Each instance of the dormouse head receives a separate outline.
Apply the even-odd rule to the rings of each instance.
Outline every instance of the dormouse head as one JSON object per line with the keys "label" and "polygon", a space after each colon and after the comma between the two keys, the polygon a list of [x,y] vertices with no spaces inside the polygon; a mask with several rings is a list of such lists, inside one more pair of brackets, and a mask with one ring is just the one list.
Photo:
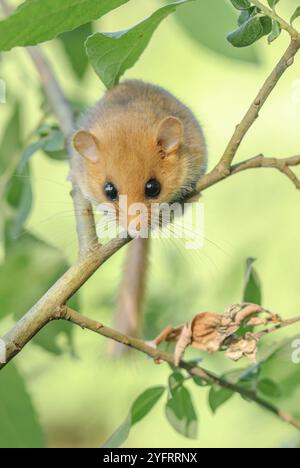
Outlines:
{"label": "dormouse head", "polygon": [[[96,205],[103,204],[110,204],[114,207],[118,222],[126,221],[126,227],[137,218],[134,208],[138,205],[144,205],[143,222],[149,225],[151,220],[152,206],[164,203],[170,203],[183,185],[186,179],[187,167],[182,157],[183,147],[184,129],[181,120],[173,116],[167,116],[153,126],[137,120],[127,125],[117,120],[107,125],[99,125],[87,130],[79,130],[73,137],[73,145],[76,151],[81,157],[80,169],[75,176],[84,194]],[[124,213],[124,204],[121,208],[120,199],[124,200],[125,196],[127,200],[127,213]],[[137,226],[137,230],[143,228]]]}

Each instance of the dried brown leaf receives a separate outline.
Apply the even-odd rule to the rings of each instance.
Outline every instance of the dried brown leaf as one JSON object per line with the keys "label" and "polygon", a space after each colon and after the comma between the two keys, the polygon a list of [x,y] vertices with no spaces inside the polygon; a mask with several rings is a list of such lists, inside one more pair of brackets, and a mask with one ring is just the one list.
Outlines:
{"label": "dried brown leaf", "polygon": [[186,348],[191,344],[192,340],[192,332],[191,323],[188,323],[183,327],[180,335],[177,342],[174,353],[174,361],[176,366],[179,365],[181,359],[184,353]]}
{"label": "dried brown leaf", "polygon": [[258,342],[251,334],[247,334],[246,337],[232,339],[228,348],[225,354],[228,358],[234,361],[238,361],[244,357],[246,357],[256,364],[257,360],[257,346]]}
{"label": "dried brown leaf", "polygon": [[226,331],[224,332],[222,329],[222,316],[218,314],[207,312],[196,315],[191,324],[192,336],[192,340],[191,345],[196,348],[212,353],[220,350],[222,344],[225,340],[227,336]]}
{"label": "dried brown leaf", "polygon": [[162,341],[177,341],[174,356],[175,364],[178,365],[187,347],[190,346],[206,352],[213,353],[223,350],[226,351],[226,356],[232,360],[237,361],[245,356],[255,363],[256,360],[258,337],[249,333],[242,337],[237,337],[236,333],[241,327],[266,325],[270,323],[281,323],[282,321],[280,317],[271,313],[260,306],[255,304],[244,303],[242,304],[233,304],[226,308],[223,314],[219,314],[210,312],[205,312],[197,314],[192,321],[183,326],[175,327],[177,328],[168,327],[158,336],[154,342],[157,347]]}

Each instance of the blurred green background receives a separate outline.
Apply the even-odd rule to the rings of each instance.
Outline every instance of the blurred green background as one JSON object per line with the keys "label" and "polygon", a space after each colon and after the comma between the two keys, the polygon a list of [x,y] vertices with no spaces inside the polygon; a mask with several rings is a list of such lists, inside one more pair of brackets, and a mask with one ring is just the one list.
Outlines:
{"label": "blurred green background", "polygon": [[[154,241],[150,258],[151,270],[145,312],[144,331],[146,338],[152,338],[156,331],[169,324],[176,325],[187,320],[200,311],[222,311],[226,305],[241,301],[245,260],[249,255],[257,258],[256,267],[263,282],[263,305],[286,318],[299,314],[300,304],[299,292],[300,256],[298,246],[300,234],[299,195],[287,178],[272,170],[257,170],[243,173],[219,184],[205,192],[203,199],[205,206],[205,248],[197,254],[187,252],[180,241]],[[126,76],[156,83],[167,88],[190,106],[202,123],[208,142],[210,168],[217,162],[237,123],[243,115],[264,79],[286,46],[288,39],[285,34],[272,46],[261,40],[255,47],[237,52],[226,44],[225,33],[235,27],[235,12],[225,0],[201,2],[201,14],[197,17],[190,13],[192,7],[188,5],[162,23],[139,62]],[[36,343],[29,344],[15,362],[25,382],[43,429],[45,444],[51,447],[99,447],[124,419],[133,400],[148,386],[164,384],[170,370],[164,365],[157,366],[136,352],[117,360],[107,358],[107,340],[67,324],[67,333],[60,333],[50,353]],[[164,417],[162,400],[150,415],[132,430],[125,447],[279,447],[296,437],[296,431],[256,407],[236,397],[213,416],[207,406],[207,390],[192,388],[193,400],[201,420],[198,440],[188,440],[175,433]],[[66,179],[68,170],[67,162],[57,161],[37,152],[31,163],[34,202],[33,209],[26,225],[30,232],[62,252],[66,262],[71,263],[76,257],[76,238],[69,184]],[[299,153],[300,100],[296,98],[300,75],[300,57],[289,70],[273,93],[241,147],[237,161],[263,152],[266,156],[283,157]],[[38,77],[24,50],[17,49],[1,57],[0,78],[7,82],[7,104],[0,104],[0,138],[16,101],[20,101],[23,142],[42,117],[40,106],[42,101]],[[80,311],[110,325],[122,271],[123,251],[116,255],[90,279],[80,292]],[[104,93],[104,87],[90,67],[82,80],[76,78],[61,41],[55,40],[43,45],[68,97],[86,105],[92,104]],[[5,286],[19,313],[26,312],[24,298],[29,290],[38,293],[38,276],[33,272],[37,262],[46,270],[52,267],[54,277],[58,275],[53,252],[42,249],[38,254],[31,253],[32,274],[24,278],[21,262],[7,271]],[[162,4],[159,0],[132,0],[128,4],[110,13],[94,25],[94,30],[107,31],[122,30],[141,20]],[[219,372],[235,366],[219,356],[209,357],[203,355],[204,365]],[[279,342],[282,336],[300,333],[300,326],[281,332],[265,343]],[[9,301],[3,291],[3,274],[0,289],[0,319]],[[282,2],[280,10],[284,17],[289,17],[295,1]],[[10,315],[0,320],[0,337],[14,321]],[[5,401],[12,389],[6,387],[3,391]],[[71,329],[73,342],[71,351],[68,343]],[[29,432],[24,414],[23,431]],[[13,372],[8,367],[3,373]],[[13,411],[8,402],[7,409]]]}

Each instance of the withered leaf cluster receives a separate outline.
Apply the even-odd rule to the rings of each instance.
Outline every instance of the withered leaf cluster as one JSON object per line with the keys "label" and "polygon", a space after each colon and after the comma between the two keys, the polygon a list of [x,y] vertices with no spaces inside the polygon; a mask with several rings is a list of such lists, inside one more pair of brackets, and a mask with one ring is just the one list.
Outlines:
{"label": "withered leaf cluster", "polygon": [[175,328],[168,327],[155,341],[156,345],[163,341],[177,341],[174,356],[175,364],[178,365],[187,347],[190,346],[206,352],[213,353],[224,351],[226,356],[232,360],[237,361],[244,357],[249,358],[252,362],[256,362],[257,356],[257,347],[260,337],[260,333],[249,332],[249,327],[254,327],[272,324],[280,324],[282,321],[279,316],[271,313],[260,306],[246,303],[232,305],[225,309],[223,314],[208,312],[199,313],[189,322],[182,326]]}

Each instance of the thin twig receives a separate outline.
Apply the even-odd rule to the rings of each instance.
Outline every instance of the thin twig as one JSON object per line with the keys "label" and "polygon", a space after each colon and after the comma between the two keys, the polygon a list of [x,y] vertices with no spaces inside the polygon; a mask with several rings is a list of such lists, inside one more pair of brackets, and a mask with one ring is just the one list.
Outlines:
{"label": "thin twig", "polygon": [[288,177],[299,191],[300,189],[300,180],[297,176],[290,168],[300,165],[300,157],[299,155],[287,158],[273,158],[265,157],[262,154],[250,159],[242,162],[232,166],[230,170],[230,176],[249,169],[262,168],[270,168],[277,169]]}
{"label": "thin twig", "polygon": [[[73,113],[70,106],[66,100],[63,92],[51,66],[40,48],[36,46],[26,48],[32,60],[39,75],[48,99],[49,104],[59,123],[61,129],[68,143],[67,151],[68,151],[70,164],[72,167],[73,161],[73,155],[71,146],[69,144],[69,140],[75,128],[75,123]],[[71,192],[74,208],[80,253],[82,255],[89,249],[93,250],[98,244],[94,217],[92,208],[90,203],[82,194],[75,181],[72,181],[72,192]],[[5,0],[1,0],[0,4],[6,16],[14,11]]]}
{"label": "thin twig", "polygon": [[293,39],[282,57],[268,77],[240,123],[237,126],[226,148],[220,161],[217,165],[215,169],[218,173],[219,171],[223,177],[230,175],[230,167],[239,147],[248,131],[251,127],[259,115],[259,113],[274,88],[286,70],[293,64],[295,56],[299,50],[300,46],[300,37],[298,34],[297,38]]}
{"label": "thin twig", "polygon": [[265,336],[276,332],[284,328],[286,328],[290,326],[300,322],[300,316],[299,316],[281,322],[272,327],[267,328],[259,332],[252,334],[252,335],[255,339],[259,340]]}
{"label": "thin twig", "polygon": [[5,16],[9,16],[12,12],[13,10],[11,6],[7,4],[6,0],[0,0],[0,5],[2,9]]}
{"label": "thin twig", "polygon": [[234,175],[247,170],[250,169],[269,168],[278,170],[290,179],[297,189],[300,189],[300,180],[291,168],[292,167],[300,166],[300,155],[284,158],[265,157],[262,153],[252,158],[230,166],[226,173],[222,172],[217,168],[214,169],[203,177],[199,183],[198,190],[202,192],[220,181],[228,178]]}
{"label": "thin twig", "polygon": [[[62,131],[68,143],[75,127],[74,117],[71,109],[65,98],[60,86],[51,67],[40,48],[36,47],[28,47],[27,50],[38,72],[47,95],[48,101],[59,122]],[[92,207],[90,203],[82,194],[76,183],[72,181],[73,188],[71,193],[73,201],[80,252],[82,256],[88,250],[97,247],[97,237],[94,217]],[[68,144],[68,150],[70,163],[71,167],[73,163],[73,153],[70,145]]]}
{"label": "thin twig", "polygon": [[[130,337],[104,325],[81,314],[68,307],[61,307],[56,310],[55,319],[63,319],[71,322],[79,326],[83,329],[87,329],[112,340],[137,350],[153,358],[155,362],[164,361],[174,366],[174,356],[169,353],[153,348],[143,341],[136,338]],[[300,431],[300,421],[296,420],[293,416],[286,412],[279,409],[259,396],[255,393],[214,374],[207,370],[184,361],[180,361],[179,367],[186,370],[191,376],[198,377],[208,383],[215,384],[223,388],[229,389],[245,398],[249,399],[278,417],[285,422],[290,424]]]}

